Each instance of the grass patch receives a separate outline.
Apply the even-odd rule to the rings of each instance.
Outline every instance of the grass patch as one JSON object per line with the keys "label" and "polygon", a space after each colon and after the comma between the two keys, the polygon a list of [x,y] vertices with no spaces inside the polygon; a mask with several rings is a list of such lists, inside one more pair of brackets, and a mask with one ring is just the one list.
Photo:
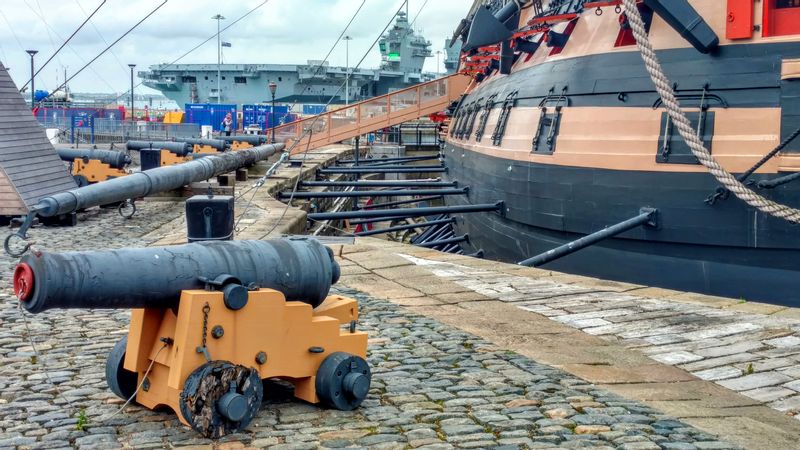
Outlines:
{"label": "grass patch", "polygon": [[87,417],[85,409],[81,409],[78,414],[77,421],[75,428],[78,431],[84,431],[86,426],[88,423],[88,417]]}

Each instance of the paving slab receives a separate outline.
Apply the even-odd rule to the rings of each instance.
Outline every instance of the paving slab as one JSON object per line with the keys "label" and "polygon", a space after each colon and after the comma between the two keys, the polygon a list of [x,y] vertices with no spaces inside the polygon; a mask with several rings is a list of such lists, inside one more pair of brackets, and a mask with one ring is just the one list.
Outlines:
{"label": "paving slab", "polygon": [[[748,448],[778,448],[760,446],[800,431],[800,421],[791,416],[800,411],[800,395],[790,388],[800,372],[800,347],[793,339],[800,339],[791,309],[689,293],[637,286],[616,286],[612,283],[487,261],[464,259],[408,247],[404,249],[394,243],[383,251],[403,258],[458,287],[450,294],[437,292],[436,299],[447,299],[447,305],[412,307],[414,311],[483,337],[500,346],[562,369],[581,378],[680,417],[714,419],[702,424],[712,433],[719,417],[735,417],[745,421],[752,433],[733,433],[735,442]],[[382,248],[381,240],[359,239],[358,244]],[[735,379],[741,394],[720,384]],[[787,433],[776,437],[769,432],[776,425]],[[361,286],[376,296],[383,296],[379,290]],[[782,445],[794,446],[795,442],[785,438]],[[416,276],[425,277],[422,271],[414,271]],[[392,278],[391,270],[381,275]],[[775,388],[767,393],[758,389]]]}

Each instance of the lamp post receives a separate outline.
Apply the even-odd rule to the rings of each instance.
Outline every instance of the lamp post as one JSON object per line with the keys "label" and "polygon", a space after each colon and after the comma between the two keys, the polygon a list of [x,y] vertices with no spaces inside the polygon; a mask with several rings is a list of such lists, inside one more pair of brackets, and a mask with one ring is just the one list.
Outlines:
{"label": "lamp post", "polygon": [[270,127],[272,131],[271,136],[271,143],[275,144],[275,103],[277,87],[276,83],[271,81],[268,86],[271,94],[272,101],[272,105],[270,115]]}
{"label": "lamp post", "polygon": [[135,106],[134,99],[135,101],[134,92],[134,68],[137,66],[134,64],[127,64],[130,68],[130,81],[131,85],[130,94],[130,103],[131,117],[131,121],[135,121]]}
{"label": "lamp post", "polygon": [[345,104],[349,106],[349,97],[350,79],[349,56],[349,42],[354,39],[348,35],[343,38],[346,43],[346,77]]}
{"label": "lamp post", "polygon": [[438,50],[436,52],[437,60],[436,69],[436,73],[437,75],[441,73],[440,70],[440,56],[442,53],[442,51]]}
{"label": "lamp post", "polygon": [[31,79],[31,108],[35,108],[35,98],[34,75],[34,56],[39,52],[36,50],[25,50],[30,55]]}
{"label": "lamp post", "polygon": [[218,69],[217,84],[217,104],[221,104],[221,51],[220,28],[220,21],[225,19],[225,17],[219,14],[216,15],[211,18],[217,21],[217,37],[218,61],[217,65]]}

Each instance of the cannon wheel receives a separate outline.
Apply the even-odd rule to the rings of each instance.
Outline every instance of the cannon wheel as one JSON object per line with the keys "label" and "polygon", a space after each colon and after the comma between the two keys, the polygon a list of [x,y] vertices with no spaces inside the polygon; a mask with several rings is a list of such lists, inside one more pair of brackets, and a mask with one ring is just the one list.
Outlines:
{"label": "cannon wheel", "polygon": [[116,344],[109,354],[106,364],[106,378],[107,384],[112,392],[119,397],[126,401],[133,396],[137,388],[138,376],[135,372],[129,371],[123,368],[128,338],[125,336]]}
{"label": "cannon wheel", "polygon": [[74,175],[73,177],[79,188],[80,187],[84,187],[89,185],[90,184],[88,180],[85,176],[81,175]]}
{"label": "cannon wheel", "polygon": [[329,355],[319,367],[316,377],[316,392],[322,403],[330,407],[344,411],[349,411],[358,407],[368,395],[371,382],[371,372],[367,362],[361,357],[342,352],[337,352]]}
{"label": "cannon wheel", "polygon": [[180,412],[191,427],[206,438],[216,439],[246,428],[259,411],[263,398],[263,383],[257,370],[223,361],[213,361],[204,364],[192,372],[185,381],[184,388],[180,395]]}

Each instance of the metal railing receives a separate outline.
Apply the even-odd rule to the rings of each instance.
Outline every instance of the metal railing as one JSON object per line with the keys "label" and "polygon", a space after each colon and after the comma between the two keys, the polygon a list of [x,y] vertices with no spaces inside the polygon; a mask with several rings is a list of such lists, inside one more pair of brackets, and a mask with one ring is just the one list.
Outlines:
{"label": "metal railing", "polygon": [[54,120],[39,120],[44,128],[57,128],[61,131],[59,135],[61,143],[119,143],[131,140],[144,140],[167,141],[200,136],[200,126],[196,124],[166,124],[159,122],[136,122],[107,119],[93,119],[91,125],[79,126],[73,126],[71,118],[61,118]]}
{"label": "metal railing", "polygon": [[[314,149],[413,120],[445,109],[454,101],[458,99],[468,86],[471,79],[464,74],[455,74],[378,97],[274,128],[277,142],[285,142],[289,148],[296,143],[294,153]],[[271,129],[264,133],[269,136]]]}

